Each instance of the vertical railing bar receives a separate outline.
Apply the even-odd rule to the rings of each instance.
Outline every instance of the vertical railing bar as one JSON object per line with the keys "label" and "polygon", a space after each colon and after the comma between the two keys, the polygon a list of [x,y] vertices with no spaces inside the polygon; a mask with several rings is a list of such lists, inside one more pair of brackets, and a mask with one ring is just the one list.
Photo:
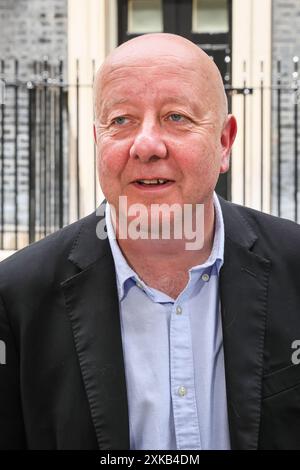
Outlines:
{"label": "vertical railing bar", "polygon": [[[33,146],[34,170],[34,189],[35,195],[33,203],[34,213],[34,241],[36,241],[38,232],[37,227],[37,185],[38,180],[37,167],[37,160],[41,160],[37,154],[37,98],[37,89],[34,85],[33,92],[33,124],[34,122],[33,129],[33,143],[32,148]],[[37,65],[35,60],[35,67]]]}
{"label": "vertical railing bar", "polygon": [[76,186],[77,206],[77,217],[79,220],[80,216],[80,178],[79,157],[79,137],[80,139],[79,130],[79,113],[80,109],[79,96],[79,61],[77,58],[76,63],[76,106],[77,110],[76,115],[76,182],[77,188]]}
{"label": "vertical railing bar", "polygon": [[281,61],[277,59],[277,213],[280,218],[281,215]]}
{"label": "vertical railing bar", "polygon": [[246,201],[246,61],[244,61],[243,64],[244,78],[243,85],[244,89],[243,98],[243,205],[245,205]]}
{"label": "vertical railing bar", "polygon": [[[231,62],[230,49],[226,50],[225,62],[226,66],[226,72],[224,78],[225,86],[225,90],[228,90],[228,87],[231,87]],[[226,175],[227,181],[227,192],[226,196],[228,200],[231,200],[232,184],[231,178],[232,172],[231,168],[230,166],[229,170]],[[229,113],[231,113],[232,103],[232,98],[231,94],[227,91],[226,95],[227,97],[228,105],[228,109]],[[230,159],[231,157],[231,152],[230,154]]]}
{"label": "vertical railing bar", "polygon": [[55,120],[54,111],[55,110],[54,103],[55,96],[54,93],[54,87],[52,83],[55,76],[55,68],[52,63],[50,66],[50,74],[49,95],[50,108],[49,117],[49,157],[49,197],[48,195],[49,203],[49,218],[50,234],[54,229],[54,212],[55,190],[55,150],[53,145],[55,132],[54,129],[54,118]]}
{"label": "vertical railing bar", "polygon": [[28,198],[28,224],[29,240],[29,244],[33,242],[32,225],[32,200],[33,202],[32,191],[33,187],[32,176],[33,167],[32,162],[32,85],[29,81],[27,84],[28,98],[28,152],[29,174],[29,178],[28,185],[29,183]]}
{"label": "vertical railing bar", "polygon": [[47,207],[46,205],[47,217],[47,230],[46,234],[48,235],[51,231],[51,65],[52,64],[48,63],[48,72],[46,88],[47,90],[47,114],[46,137],[47,153],[46,172],[47,178],[46,195]]}
{"label": "vertical railing bar", "polygon": [[294,201],[295,207],[294,218],[295,222],[298,222],[298,63],[299,59],[296,55],[293,59],[294,63],[294,77],[295,81],[294,92]]}
{"label": "vertical railing bar", "polygon": [[[97,178],[96,159],[96,143],[94,142],[93,150],[94,166],[94,206],[96,210],[97,204]],[[92,83],[94,83],[95,77],[95,61],[93,58],[92,63]],[[95,124],[95,114],[94,116],[94,126]],[[96,134],[96,130],[95,128],[95,132]]]}
{"label": "vertical railing bar", "polygon": [[14,75],[15,75],[14,79],[15,81],[14,94],[15,102],[14,100],[15,108],[14,118],[15,120],[15,138],[14,147],[15,149],[14,164],[14,209],[15,241],[14,247],[16,251],[18,248],[18,183],[19,185],[18,178],[18,138],[19,126],[18,103],[18,91],[19,86],[18,81],[18,75],[19,75],[18,71],[19,67],[18,61],[19,60],[15,59],[14,66]]}
{"label": "vertical railing bar", "polygon": [[261,138],[260,147],[261,171],[261,193],[260,191],[261,198],[260,205],[260,209],[263,210],[264,192],[264,74],[263,76],[264,70],[264,64],[262,60],[261,62],[261,69],[260,92],[260,114],[261,118],[260,125],[260,134]]}
{"label": "vertical railing bar", "polygon": [[[58,172],[59,166],[59,148],[58,144],[59,142],[58,129],[59,115],[58,111],[59,93],[59,84],[56,85],[54,92],[54,124],[53,122],[54,128],[54,209],[53,207],[54,213],[54,224],[55,230],[58,228],[59,224],[58,220],[59,216],[58,210],[59,208],[59,170]],[[56,73],[59,78],[59,65]]]}
{"label": "vertical railing bar", "polygon": [[59,228],[63,227],[64,221],[64,187],[63,183],[64,177],[64,167],[63,163],[64,163],[63,159],[64,151],[63,144],[64,140],[63,127],[63,64],[64,66],[62,58],[59,63]]}
{"label": "vertical railing bar", "polygon": [[30,81],[27,86],[28,87],[29,111],[28,115],[29,137],[29,243],[33,243],[35,240],[35,236],[36,212],[35,208],[36,192],[36,179],[35,150],[35,91],[34,86]]}
{"label": "vertical railing bar", "polygon": [[[53,206],[53,222],[54,230],[58,229],[57,219],[58,197],[58,190],[59,184],[57,172],[58,152],[57,139],[58,141],[57,134],[57,123],[58,119],[57,104],[59,95],[58,80],[57,83],[55,81],[55,86],[53,90],[53,160],[54,165],[53,170],[54,185]],[[55,67],[54,77],[59,78],[59,66]]]}
{"label": "vertical railing bar", "polygon": [[[4,138],[5,120],[5,112],[4,95],[5,89],[3,95],[3,102],[1,102],[1,229],[0,248],[4,250],[4,174],[5,170],[4,161],[4,148],[5,142]],[[5,64],[3,58],[1,61],[1,76],[4,81]]]}
{"label": "vertical railing bar", "polygon": [[[33,175],[34,193],[34,200],[32,204],[33,206],[33,211],[34,219],[33,217],[34,233],[34,237],[33,241],[36,241],[37,233],[37,190],[36,192],[37,186],[37,89],[34,84],[33,91],[33,112],[32,116],[33,124],[33,136],[32,145],[33,157],[34,171]],[[34,66],[36,71],[36,60]]]}
{"label": "vertical railing bar", "polygon": [[[70,180],[69,166],[67,167],[69,162],[68,153],[64,151],[68,144],[65,138],[65,134],[64,132],[63,149],[63,160],[62,162],[64,171],[63,172],[64,176],[63,189],[63,204],[64,212],[63,210],[64,218],[64,224],[69,223],[69,216],[70,202],[71,196],[70,191],[65,189],[66,188],[70,187],[64,183]],[[72,86],[70,83],[65,83],[63,90],[63,107],[62,105],[63,113],[63,125],[67,134],[70,127],[69,101],[69,96],[70,90]]]}
{"label": "vertical railing bar", "polygon": [[[43,91],[40,82],[38,90],[39,101],[38,105],[39,113],[39,155],[38,153],[39,159],[39,171],[40,169],[39,176],[39,214],[40,230],[39,237],[42,237],[43,230],[42,229],[44,223],[43,202],[43,180],[44,176],[43,155],[42,143],[43,139],[42,129],[43,111]],[[42,61],[39,64],[39,73],[42,74]]]}
{"label": "vertical railing bar", "polygon": [[43,84],[44,88],[43,92],[44,96],[44,116],[43,129],[44,133],[43,137],[44,151],[44,180],[43,178],[44,184],[43,202],[44,220],[44,236],[48,235],[47,234],[48,219],[47,215],[47,191],[48,183],[47,166],[48,162],[47,147],[47,99],[48,96],[47,91],[47,82],[48,60],[45,56],[43,63],[44,68],[43,73],[44,71],[44,77]]}
{"label": "vertical railing bar", "polygon": [[48,233],[52,233],[54,225],[54,162],[54,156],[55,158],[53,147],[54,134],[53,127],[54,117],[53,119],[54,105],[54,90],[53,79],[55,75],[55,69],[53,63],[50,66],[50,74],[48,86],[49,104],[49,110],[48,117],[49,115],[48,124],[48,135],[49,157],[49,164],[48,183],[49,193],[48,198],[49,204],[48,203],[49,224],[49,228]]}

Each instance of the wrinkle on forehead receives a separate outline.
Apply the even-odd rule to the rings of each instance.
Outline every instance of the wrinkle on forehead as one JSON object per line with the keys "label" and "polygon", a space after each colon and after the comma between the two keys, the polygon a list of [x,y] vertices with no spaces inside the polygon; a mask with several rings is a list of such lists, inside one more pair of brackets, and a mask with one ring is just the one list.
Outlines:
{"label": "wrinkle on forehead", "polygon": [[227,115],[227,101],[221,76],[218,69],[210,57],[202,50],[192,42],[180,36],[164,33],[157,33],[153,34],[147,34],[133,39],[124,43],[113,51],[106,59],[96,74],[94,86],[94,94],[95,116],[98,117],[103,97],[101,92],[107,82],[113,79],[126,79],[126,71],[136,68],[138,70],[153,70],[155,74],[157,67],[161,68],[159,72],[163,78],[164,68],[168,68],[168,73],[170,73],[170,67],[180,66],[180,73],[185,73],[195,76],[195,80],[202,81],[205,85],[206,93],[208,90],[212,100],[211,104],[221,121],[224,122]]}

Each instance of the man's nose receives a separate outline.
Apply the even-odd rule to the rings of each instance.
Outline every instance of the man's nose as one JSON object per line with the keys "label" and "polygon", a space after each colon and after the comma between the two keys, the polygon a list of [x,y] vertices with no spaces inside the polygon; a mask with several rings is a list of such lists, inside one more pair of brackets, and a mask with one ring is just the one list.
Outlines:
{"label": "man's nose", "polygon": [[137,158],[144,162],[152,161],[158,159],[165,158],[167,155],[167,150],[164,140],[163,142],[160,126],[159,124],[149,123],[149,122],[143,124],[136,135],[133,144],[130,149],[130,157]]}

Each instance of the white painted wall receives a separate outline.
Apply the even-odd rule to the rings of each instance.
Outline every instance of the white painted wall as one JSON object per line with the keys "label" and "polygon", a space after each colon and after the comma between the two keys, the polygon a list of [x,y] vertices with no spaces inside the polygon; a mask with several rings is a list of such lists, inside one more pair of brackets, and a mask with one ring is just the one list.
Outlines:
{"label": "white painted wall", "polygon": [[[92,61],[94,61],[96,71],[107,55],[117,44],[117,7],[116,0],[87,0],[83,1],[69,0],[68,7],[68,75],[69,83],[76,84],[76,60],[79,60],[80,77],[79,81],[81,85],[90,85],[92,80]],[[80,129],[79,144],[80,166],[80,216],[86,215],[95,209],[94,204],[94,154],[92,86],[85,86],[80,89],[80,118],[79,125]],[[70,214],[70,222],[77,220],[76,191],[76,90],[75,85],[70,91],[69,98],[70,120],[70,191],[71,195]],[[97,203],[101,202],[104,197],[97,181]]]}
{"label": "white painted wall", "polygon": [[[260,187],[261,172],[260,167],[260,144],[261,140],[260,119],[260,92],[256,89],[260,87],[261,73],[261,61],[264,61],[264,86],[271,86],[271,50],[272,0],[233,0],[233,6],[232,41],[233,45],[232,56],[232,84],[237,87],[242,87],[245,79],[248,86],[255,87],[254,95],[249,98],[247,103],[246,150],[246,199],[245,204],[256,209],[260,209],[260,202],[261,198]],[[232,201],[241,204],[243,200],[243,143],[242,134],[243,118],[242,95],[238,95],[233,98],[233,112],[237,118],[239,129],[237,137],[232,153]],[[264,156],[263,179],[263,210],[270,213],[271,159],[271,96],[269,91],[264,94],[264,145],[263,150]],[[244,61],[246,61],[247,67],[244,74]]]}

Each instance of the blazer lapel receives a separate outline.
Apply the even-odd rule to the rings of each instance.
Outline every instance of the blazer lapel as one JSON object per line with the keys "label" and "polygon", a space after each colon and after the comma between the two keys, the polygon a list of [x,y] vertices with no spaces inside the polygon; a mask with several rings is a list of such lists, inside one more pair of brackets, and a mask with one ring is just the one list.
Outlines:
{"label": "blazer lapel", "polygon": [[225,366],[229,423],[232,449],[257,449],[258,443],[261,410],[265,328],[266,324],[268,284],[270,265],[270,261],[256,254],[252,250],[257,238],[251,227],[241,215],[237,207],[220,199],[225,225],[225,240],[224,263],[220,276],[220,287]]}
{"label": "blazer lapel", "polygon": [[96,235],[96,227],[99,219],[95,215],[88,218],[89,222],[84,224],[78,238],[68,259],[80,269],[79,273],[66,280],[62,284],[68,313],[71,321],[76,349],[93,422],[95,427],[99,449],[103,450],[118,449],[129,449],[129,431],[126,386],[119,313],[118,296],[117,292],[113,259],[111,253],[108,240],[99,240]]}

